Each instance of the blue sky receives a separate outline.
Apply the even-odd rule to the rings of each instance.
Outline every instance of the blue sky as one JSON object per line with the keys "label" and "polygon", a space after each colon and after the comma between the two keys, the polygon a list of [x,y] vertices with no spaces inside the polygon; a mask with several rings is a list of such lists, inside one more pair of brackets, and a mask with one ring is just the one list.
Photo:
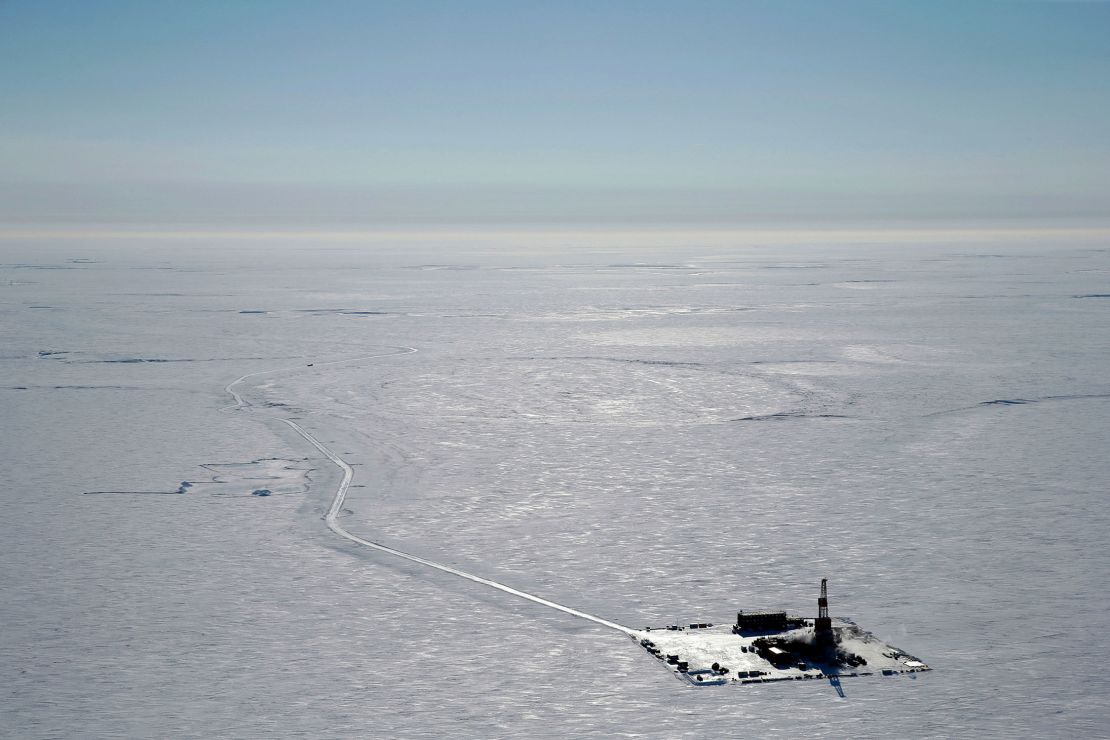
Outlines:
{"label": "blue sky", "polygon": [[0,221],[359,222],[723,222],[1110,216],[1110,3],[1000,0],[841,2],[340,2],[68,2],[0,0]]}

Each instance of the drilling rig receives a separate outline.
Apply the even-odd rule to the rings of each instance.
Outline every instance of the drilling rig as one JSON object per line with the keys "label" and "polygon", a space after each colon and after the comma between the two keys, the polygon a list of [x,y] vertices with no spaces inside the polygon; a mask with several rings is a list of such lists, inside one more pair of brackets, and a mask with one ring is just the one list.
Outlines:
{"label": "drilling rig", "polygon": [[822,579],[821,584],[818,602],[819,611],[814,623],[815,637],[818,644],[830,645],[835,642],[835,637],[832,629],[831,620],[828,609],[827,586],[827,579]]}

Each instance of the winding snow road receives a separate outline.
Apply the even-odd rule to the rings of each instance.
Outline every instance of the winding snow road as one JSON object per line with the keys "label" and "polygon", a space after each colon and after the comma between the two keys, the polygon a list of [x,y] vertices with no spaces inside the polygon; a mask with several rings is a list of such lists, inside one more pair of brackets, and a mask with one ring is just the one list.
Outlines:
{"label": "winding snow road", "polygon": [[[633,629],[514,588],[505,584],[387,546],[364,539],[348,531],[340,524],[338,519],[353,477],[353,468],[333,451],[293,420],[279,417],[272,417],[289,426],[333,463],[342,470],[343,475],[325,518],[328,528],[336,534],[354,543],[444,572],[502,591],[506,593],[624,633],[631,636],[637,632]],[[253,406],[234,387],[250,378],[285,371],[304,369],[299,366],[295,368],[283,368],[249,373],[238,378],[226,386],[225,391],[234,398],[235,403],[221,410],[243,410]],[[314,364],[314,368],[355,362],[363,360],[415,353],[417,349],[410,347],[403,347],[394,352]]]}

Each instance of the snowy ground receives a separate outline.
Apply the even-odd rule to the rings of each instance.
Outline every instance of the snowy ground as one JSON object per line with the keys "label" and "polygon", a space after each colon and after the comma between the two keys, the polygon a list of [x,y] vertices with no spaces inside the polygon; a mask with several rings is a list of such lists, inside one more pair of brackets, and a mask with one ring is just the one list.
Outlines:
{"label": "snowy ground", "polygon": [[[1105,242],[1048,240],[754,246],[695,235],[650,249],[614,233],[559,240],[502,234],[495,239],[253,240],[129,238],[0,240],[0,511],[0,736],[696,737],[711,734],[854,736],[1103,736],[1110,720],[1110,648],[1098,636],[1110,631],[1106,432],[1110,413],[1110,249]],[[737,610],[811,603],[820,577],[832,579],[834,603],[880,639],[918,655],[935,670],[908,680],[845,681],[843,700],[824,681],[786,682],[701,692],[672,680],[647,653],[616,631],[339,539],[323,521],[343,473],[278,418],[292,419],[349,463],[354,474],[339,522],[351,533],[631,626],[731,620]],[[227,384],[243,375],[277,368],[237,386],[253,410],[228,410]],[[184,480],[195,483],[181,495],[85,494],[92,491],[175,492]],[[388,353],[403,346],[419,352],[331,365],[327,362]]]}

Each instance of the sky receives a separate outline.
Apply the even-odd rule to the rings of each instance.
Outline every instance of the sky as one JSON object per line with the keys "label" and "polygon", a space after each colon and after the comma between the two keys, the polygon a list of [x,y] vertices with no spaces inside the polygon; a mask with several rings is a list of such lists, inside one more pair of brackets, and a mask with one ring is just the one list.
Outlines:
{"label": "sky", "polygon": [[718,223],[1047,218],[1084,220],[1110,216],[1110,3],[1008,0],[685,2],[425,2],[192,0],[187,2],[0,0],[0,222],[283,224],[374,223]]}

